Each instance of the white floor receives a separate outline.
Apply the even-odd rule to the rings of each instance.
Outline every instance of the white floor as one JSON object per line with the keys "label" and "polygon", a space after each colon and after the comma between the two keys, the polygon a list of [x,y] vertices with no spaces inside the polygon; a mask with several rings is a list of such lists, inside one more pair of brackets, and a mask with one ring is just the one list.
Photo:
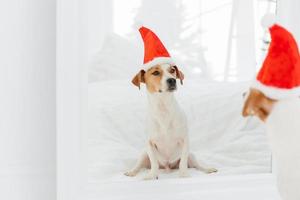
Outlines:
{"label": "white floor", "polygon": [[253,174],[251,175],[217,176],[213,176],[181,179],[180,178],[164,179],[149,181],[145,181],[133,179],[125,181],[97,182],[89,183],[88,191],[88,199],[91,200],[107,199],[112,200],[148,200],[152,199],[161,200],[159,199],[168,200],[170,199],[175,200],[250,200],[280,200],[276,187],[275,178],[270,174]]}

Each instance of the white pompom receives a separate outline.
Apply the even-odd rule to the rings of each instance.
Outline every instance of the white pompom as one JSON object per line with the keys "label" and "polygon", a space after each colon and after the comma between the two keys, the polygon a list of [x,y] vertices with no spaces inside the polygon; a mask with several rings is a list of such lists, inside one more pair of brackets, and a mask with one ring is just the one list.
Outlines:
{"label": "white pompom", "polygon": [[261,22],[262,27],[266,29],[270,27],[276,23],[276,18],[275,14],[269,13],[267,14],[265,14],[262,19]]}

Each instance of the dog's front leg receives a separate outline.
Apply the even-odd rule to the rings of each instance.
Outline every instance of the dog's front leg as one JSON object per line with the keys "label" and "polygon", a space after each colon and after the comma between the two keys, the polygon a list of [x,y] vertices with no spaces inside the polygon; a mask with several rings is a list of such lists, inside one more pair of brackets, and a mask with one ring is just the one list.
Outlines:
{"label": "dog's front leg", "polygon": [[188,142],[186,138],[182,139],[180,139],[179,144],[182,150],[180,159],[179,168],[179,176],[182,177],[187,177],[189,176],[188,171],[188,161],[189,151]]}
{"label": "dog's front leg", "polygon": [[150,171],[146,177],[144,178],[145,180],[158,179],[159,167],[159,165],[156,154],[155,153],[156,149],[156,145],[154,141],[150,139],[147,145],[147,153],[150,161],[151,167]]}
{"label": "dog's front leg", "polygon": [[136,176],[139,171],[144,167],[146,168],[150,167],[150,165],[147,153],[145,150],[139,158],[136,164],[133,169],[132,169],[129,171],[125,173],[123,173],[127,176]]}

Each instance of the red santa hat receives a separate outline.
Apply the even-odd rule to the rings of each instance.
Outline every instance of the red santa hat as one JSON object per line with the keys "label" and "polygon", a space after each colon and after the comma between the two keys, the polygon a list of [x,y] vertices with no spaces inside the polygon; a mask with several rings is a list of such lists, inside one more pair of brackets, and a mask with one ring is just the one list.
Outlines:
{"label": "red santa hat", "polygon": [[155,33],[153,32],[149,29],[143,26],[139,28],[139,31],[144,42],[144,65],[143,65],[145,68],[149,68],[158,64],[166,64],[166,63],[170,64],[174,64],[174,63],[167,50],[162,43]]}
{"label": "red santa hat", "polygon": [[300,96],[300,58],[298,49],[297,44],[294,38],[291,33],[281,26],[275,23],[274,24],[275,20],[269,15],[264,17],[262,21],[262,25],[268,26],[271,37],[271,42],[268,51],[267,55],[253,85],[253,87],[263,92],[266,96],[272,99],[277,99],[277,100]]}

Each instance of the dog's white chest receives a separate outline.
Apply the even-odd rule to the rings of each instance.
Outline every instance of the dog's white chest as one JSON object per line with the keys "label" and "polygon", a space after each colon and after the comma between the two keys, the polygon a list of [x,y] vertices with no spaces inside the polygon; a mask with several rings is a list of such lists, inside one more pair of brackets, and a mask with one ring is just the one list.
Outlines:
{"label": "dog's white chest", "polygon": [[155,146],[159,161],[163,164],[166,163],[170,163],[176,161],[180,156],[181,150],[180,146],[181,146],[183,141],[183,137],[181,135],[181,137],[176,135],[172,136],[168,135],[160,135],[152,139],[155,143]]}
{"label": "dog's white chest", "polygon": [[173,115],[170,114],[162,115],[158,117],[152,117],[149,122],[150,126],[149,128],[150,134],[150,140],[154,142],[156,150],[156,154],[159,162],[162,165],[167,165],[176,161],[180,158],[180,156],[182,149],[182,145],[184,140],[187,136],[186,123],[183,116],[181,116],[177,113],[175,111]]}
{"label": "dog's white chest", "polygon": [[155,152],[158,160],[161,165],[167,165],[174,162],[179,160],[182,150],[182,145],[186,137],[187,139],[187,126],[185,116],[179,107],[172,94],[167,95],[159,96],[151,96],[149,99],[149,112],[148,125],[147,130],[149,134],[149,138],[153,143],[155,147]]}

